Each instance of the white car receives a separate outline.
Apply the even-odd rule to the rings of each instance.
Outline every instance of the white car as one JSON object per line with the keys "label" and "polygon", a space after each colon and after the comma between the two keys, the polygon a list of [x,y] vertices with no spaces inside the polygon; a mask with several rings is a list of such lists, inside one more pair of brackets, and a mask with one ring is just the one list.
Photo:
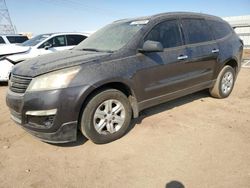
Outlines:
{"label": "white car", "polygon": [[42,34],[35,37],[21,44],[17,45],[6,45],[0,46],[0,82],[8,81],[10,73],[14,65],[22,61],[42,55],[59,51],[72,49],[75,46],[88,37],[88,34],[78,33],[52,33],[50,34]]}
{"label": "white car", "polygon": [[0,35],[0,44],[1,48],[3,46],[1,45],[12,44],[22,43],[28,40],[28,37],[23,35],[19,35],[15,34],[16,35]]}

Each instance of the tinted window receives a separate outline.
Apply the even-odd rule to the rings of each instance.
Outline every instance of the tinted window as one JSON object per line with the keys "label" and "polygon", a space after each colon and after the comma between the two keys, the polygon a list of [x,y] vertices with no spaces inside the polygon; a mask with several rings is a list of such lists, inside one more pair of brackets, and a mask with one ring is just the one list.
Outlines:
{"label": "tinted window", "polygon": [[69,35],[65,36],[67,37],[67,45],[69,46],[73,45],[77,45],[85,39],[86,39],[86,37],[81,35]]}
{"label": "tinted window", "polygon": [[224,37],[232,32],[232,31],[231,27],[227,24],[222,22],[210,20],[207,21],[207,22],[209,26],[210,26],[213,31],[215,39],[219,39]]}
{"label": "tinted window", "polygon": [[147,41],[148,40],[161,42],[164,48],[168,48],[175,47],[182,45],[182,42],[179,28],[178,23],[176,20],[169,20],[171,21],[166,21],[159,24],[153,28],[144,40],[145,41]]}
{"label": "tinted window", "polygon": [[0,38],[0,44],[5,44],[5,42],[3,38],[1,36]]}
{"label": "tinted window", "polygon": [[59,36],[57,36],[50,39],[42,44],[39,48],[44,48],[46,46],[57,47],[61,47],[66,46],[66,43],[65,36],[63,35]]}
{"label": "tinted window", "polygon": [[185,34],[186,43],[188,44],[192,44],[197,43],[204,42],[212,40],[212,36],[210,33],[209,28],[205,20],[197,19],[183,19],[182,22],[183,29]]}
{"label": "tinted window", "polygon": [[7,36],[8,41],[11,43],[22,43],[28,40],[29,39],[25,36]]}

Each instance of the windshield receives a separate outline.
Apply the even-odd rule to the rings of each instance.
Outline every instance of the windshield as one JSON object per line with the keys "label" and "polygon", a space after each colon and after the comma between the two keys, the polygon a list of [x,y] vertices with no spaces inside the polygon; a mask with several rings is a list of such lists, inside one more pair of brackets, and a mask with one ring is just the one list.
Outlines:
{"label": "windshield", "polygon": [[73,49],[79,50],[100,51],[114,51],[118,50],[127,44],[132,38],[144,25],[148,23],[148,20],[143,21],[124,22],[114,23],[107,26],[101,29],[82,42],[77,46]]}
{"label": "windshield", "polygon": [[44,35],[38,35],[34,37],[29,40],[26,41],[20,44],[23,46],[34,46],[41,42],[42,41],[43,41],[52,35],[46,35],[48,34]]}

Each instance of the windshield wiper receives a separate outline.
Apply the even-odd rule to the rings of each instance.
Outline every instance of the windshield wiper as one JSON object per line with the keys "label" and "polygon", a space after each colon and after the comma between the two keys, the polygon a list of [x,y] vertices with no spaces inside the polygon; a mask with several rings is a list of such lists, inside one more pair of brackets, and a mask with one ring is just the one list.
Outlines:
{"label": "windshield wiper", "polygon": [[93,48],[85,48],[81,50],[86,51],[102,52],[112,53],[115,51],[109,50],[101,50]]}

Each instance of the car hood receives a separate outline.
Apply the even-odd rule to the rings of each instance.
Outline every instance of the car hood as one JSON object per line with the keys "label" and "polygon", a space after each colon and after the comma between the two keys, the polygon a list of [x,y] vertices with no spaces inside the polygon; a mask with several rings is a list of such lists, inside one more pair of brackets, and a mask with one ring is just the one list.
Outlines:
{"label": "car hood", "polygon": [[65,68],[83,64],[91,62],[105,58],[112,55],[110,53],[102,52],[92,52],[73,50],[65,50],[67,51],[58,52],[38,57],[28,60],[22,62],[14,66],[12,70],[12,74],[14,74],[22,76],[33,77],[53,71]]}
{"label": "car hood", "polygon": [[13,54],[26,52],[32,47],[26,46],[22,46],[14,44],[8,44],[4,45],[1,45],[0,52],[0,56],[8,55],[9,54]]}

